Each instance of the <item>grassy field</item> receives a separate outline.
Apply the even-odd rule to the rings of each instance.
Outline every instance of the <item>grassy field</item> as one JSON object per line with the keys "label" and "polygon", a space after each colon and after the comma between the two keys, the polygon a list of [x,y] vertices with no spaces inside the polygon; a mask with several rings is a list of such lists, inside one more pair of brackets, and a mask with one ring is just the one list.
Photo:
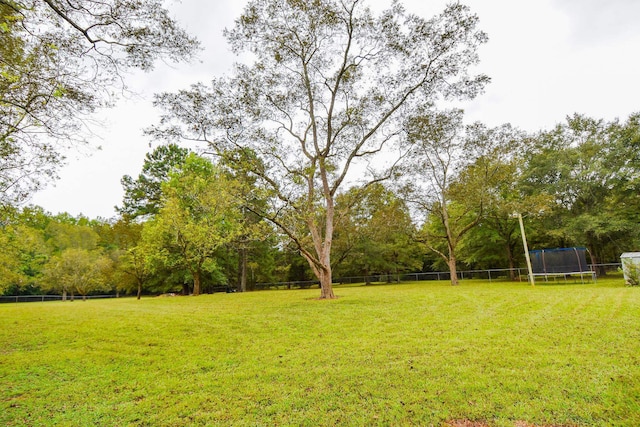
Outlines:
{"label": "grassy field", "polygon": [[0,305],[0,425],[111,426],[181,426],[204,425],[265,426],[379,425],[598,426],[640,426],[640,289],[624,287],[621,277],[596,284],[562,284],[531,287],[521,284],[463,281],[459,288],[440,282],[337,288],[338,300],[317,301],[318,289],[183,297],[13,304]]}

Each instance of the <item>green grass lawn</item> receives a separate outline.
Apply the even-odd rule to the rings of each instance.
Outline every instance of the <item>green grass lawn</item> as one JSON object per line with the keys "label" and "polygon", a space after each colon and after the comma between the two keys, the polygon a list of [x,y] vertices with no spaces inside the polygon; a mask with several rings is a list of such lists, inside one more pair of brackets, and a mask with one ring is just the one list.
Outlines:
{"label": "green grass lawn", "polygon": [[624,287],[621,277],[593,284],[547,284],[533,288],[524,284],[466,281],[456,288],[442,281],[392,285],[337,287],[337,301],[318,301],[319,290],[271,291],[242,294],[219,294],[194,297],[101,300],[0,305],[0,425],[105,426],[147,425],[156,426],[229,425],[240,426],[319,425],[444,425],[455,420],[468,420],[491,426],[640,426],[640,289]]}

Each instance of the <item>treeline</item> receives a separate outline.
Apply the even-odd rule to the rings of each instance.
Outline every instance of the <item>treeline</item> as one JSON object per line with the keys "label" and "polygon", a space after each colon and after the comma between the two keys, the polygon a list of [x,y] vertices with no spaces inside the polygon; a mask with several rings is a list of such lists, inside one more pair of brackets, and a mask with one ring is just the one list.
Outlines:
{"label": "treeline", "polygon": [[[417,118],[408,129],[411,152],[394,179],[352,188],[336,197],[335,235],[332,244],[332,267],[335,278],[436,270],[504,268],[522,266],[523,258],[517,213],[524,215],[530,248],[587,246],[593,264],[617,262],[621,252],[640,249],[640,114],[634,114],[625,121],[606,122],[577,115],[551,130],[529,135],[505,125],[491,130],[477,124],[463,127],[461,112],[455,111]],[[169,143],[148,154],[139,177],[123,176],[125,196],[117,219],[107,220],[48,213],[39,207],[3,208],[0,233],[0,292],[6,295],[52,293],[84,296],[94,293],[116,293],[131,294],[177,292],[194,295],[223,289],[252,290],[256,283],[313,280],[313,273],[297,248],[306,242],[295,242],[257,212],[289,209],[240,166],[247,151],[230,152],[214,160]]]}
{"label": "treeline", "polygon": [[560,247],[583,246],[589,250],[591,264],[618,262],[621,252],[640,249],[640,114],[633,114],[624,122],[617,120],[611,122],[575,115],[553,129],[528,135],[507,125],[490,130],[479,124],[463,127],[456,112],[435,117],[423,117],[413,130],[419,154],[414,156],[412,180],[421,182],[422,191],[408,191],[412,196],[421,195],[415,204],[426,219],[418,234],[432,251],[453,270],[456,263],[479,269],[522,265],[522,246],[517,214],[524,216],[529,247],[534,249]]}

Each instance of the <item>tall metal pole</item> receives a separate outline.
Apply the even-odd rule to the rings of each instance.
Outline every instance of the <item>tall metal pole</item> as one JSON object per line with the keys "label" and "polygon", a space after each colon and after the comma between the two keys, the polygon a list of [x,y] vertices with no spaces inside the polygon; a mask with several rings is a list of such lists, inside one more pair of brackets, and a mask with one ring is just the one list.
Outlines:
{"label": "tall metal pole", "polygon": [[518,212],[517,215],[519,222],[521,233],[526,261],[528,270],[528,275],[531,286],[535,286],[535,282],[533,274],[531,262],[529,254],[528,246],[523,223],[522,215]]}

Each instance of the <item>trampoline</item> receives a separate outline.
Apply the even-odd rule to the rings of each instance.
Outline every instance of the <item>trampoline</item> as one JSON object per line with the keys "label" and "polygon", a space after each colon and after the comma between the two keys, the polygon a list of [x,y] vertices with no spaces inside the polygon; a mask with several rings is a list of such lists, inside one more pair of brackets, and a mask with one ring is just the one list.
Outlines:
{"label": "trampoline", "polygon": [[596,281],[596,273],[592,270],[587,262],[586,257],[587,249],[583,247],[573,247],[569,248],[559,248],[536,250],[529,251],[531,261],[533,277],[544,277],[545,281],[561,279],[562,277],[566,283],[568,277],[575,277],[579,276],[583,284],[586,278],[594,282]]}

